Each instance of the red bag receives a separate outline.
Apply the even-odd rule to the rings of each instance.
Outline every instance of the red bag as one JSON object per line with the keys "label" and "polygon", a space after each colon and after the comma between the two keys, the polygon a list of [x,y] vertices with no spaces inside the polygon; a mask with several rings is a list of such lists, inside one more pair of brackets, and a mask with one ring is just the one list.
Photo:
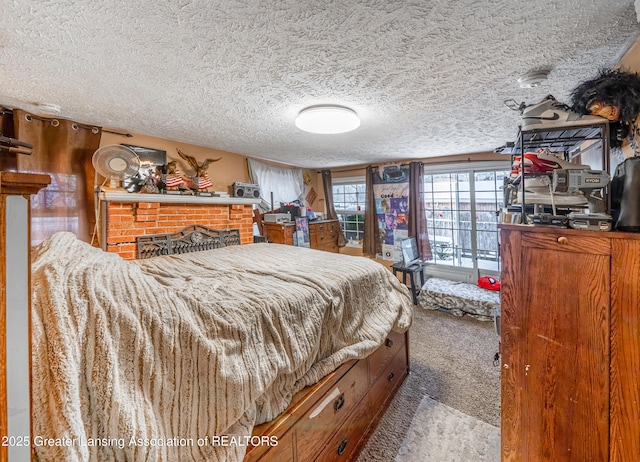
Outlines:
{"label": "red bag", "polygon": [[499,291],[501,288],[501,284],[499,280],[495,278],[489,276],[485,276],[478,279],[478,286],[485,289]]}

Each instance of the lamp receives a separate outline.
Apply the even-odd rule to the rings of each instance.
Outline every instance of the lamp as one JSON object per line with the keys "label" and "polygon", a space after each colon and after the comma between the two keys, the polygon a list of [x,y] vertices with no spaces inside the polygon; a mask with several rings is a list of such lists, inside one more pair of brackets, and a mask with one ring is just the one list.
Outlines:
{"label": "lamp", "polygon": [[360,120],[355,111],[345,107],[332,105],[319,105],[306,108],[301,111],[295,121],[295,126],[304,131],[320,134],[335,134],[342,133],[354,130],[360,126]]}

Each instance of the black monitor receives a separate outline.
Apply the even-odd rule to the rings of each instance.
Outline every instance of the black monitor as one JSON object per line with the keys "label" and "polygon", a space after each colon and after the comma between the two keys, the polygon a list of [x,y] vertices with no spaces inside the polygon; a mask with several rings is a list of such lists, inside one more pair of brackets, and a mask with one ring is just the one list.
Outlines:
{"label": "black monitor", "polygon": [[403,262],[404,266],[409,266],[415,263],[419,262],[419,256],[415,237],[410,237],[401,241],[401,246],[403,258]]}

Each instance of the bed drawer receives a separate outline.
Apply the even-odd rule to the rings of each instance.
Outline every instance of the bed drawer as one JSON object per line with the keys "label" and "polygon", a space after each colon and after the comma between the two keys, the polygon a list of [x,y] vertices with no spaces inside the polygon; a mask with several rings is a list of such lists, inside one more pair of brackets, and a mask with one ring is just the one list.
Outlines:
{"label": "bed drawer", "polygon": [[398,351],[382,374],[381,373],[377,381],[373,384],[370,392],[371,402],[384,407],[380,404],[390,399],[393,394],[392,391],[401,383],[408,373],[408,365],[406,349]]}
{"label": "bed drawer", "polygon": [[353,412],[348,419],[335,435],[330,440],[316,461],[321,462],[348,461],[363,442],[363,439],[369,427],[374,416],[374,408],[371,404],[368,395]]}
{"label": "bed drawer", "polygon": [[398,352],[405,349],[406,341],[405,333],[402,334],[394,332],[390,332],[384,342],[373,354],[369,356],[370,384],[374,384]]}
{"label": "bed drawer", "polygon": [[242,462],[267,461],[294,461],[295,457],[293,429],[277,439],[277,445],[272,446],[271,448],[257,456],[256,455],[257,451],[249,451]]}
{"label": "bed drawer", "polygon": [[310,461],[315,459],[333,433],[337,430],[356,407],[366,393],[368,388],[367,376],[368,372],[367,361],[361,360],[356,363],[340,380],[335,386],[318,400],[317,404],[313,407],[296,423],[297,455],[299,461]]}

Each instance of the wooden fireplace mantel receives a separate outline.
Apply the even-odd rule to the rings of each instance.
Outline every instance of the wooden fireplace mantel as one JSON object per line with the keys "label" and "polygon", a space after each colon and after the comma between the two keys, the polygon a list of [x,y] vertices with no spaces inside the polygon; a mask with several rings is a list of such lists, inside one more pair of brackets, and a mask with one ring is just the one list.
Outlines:
{"label": "wooden fireplace mantel", "polygon": [[248,205],[259,204],[262,200],[259,198],[219,197],[202,196],[182,194],[156,194],[130,193],[124,190],[117,190],[104,190],[100,192],[100,199],[108,202],[131,203],[154,203],[177,204],[206,204],[229,205]]}

